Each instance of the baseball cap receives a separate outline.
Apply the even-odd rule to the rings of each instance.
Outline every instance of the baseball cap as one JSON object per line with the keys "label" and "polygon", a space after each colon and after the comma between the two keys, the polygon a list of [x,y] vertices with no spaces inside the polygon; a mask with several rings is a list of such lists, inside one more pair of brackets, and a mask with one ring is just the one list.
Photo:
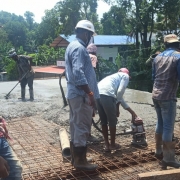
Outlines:
{"label": "baseball cap", "polygon": [[170,35],[166,35],[164,38],[164,42],[170,43],[179,42],[180,42],[178,39],[177,35],[173,34],[168,34]]}
{"label": "baseball cap", "polygon": [[8,53],[10,58],[11,57],[18,55],[17,54],[14,48],[12,48]]}
{"label": "baseball cap", "polygon": [[[120,68],[118,72],[121,72],[125,73],[129,75],[129,70],[126,68]],[[130,75],[129,77],[131,78]]]}
{"label": "baseball cap", "polygon": [[129,70],[126,68],[120,68],[118,72],[123,72],[129,75]]}

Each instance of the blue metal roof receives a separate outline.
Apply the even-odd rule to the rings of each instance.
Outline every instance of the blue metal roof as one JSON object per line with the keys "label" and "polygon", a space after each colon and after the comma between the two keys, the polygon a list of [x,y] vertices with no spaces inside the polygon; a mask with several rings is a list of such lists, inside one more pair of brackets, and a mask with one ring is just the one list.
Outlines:
{"label": "blue metal roof", "polygon": [[[97,45],[109,45],[107,46],[111,45],[115,46],[116,45],[124,45],[133,44],[135,43],[135,39],[131,37],[124,35],[97,35],[95,36],[94,37],[94,44]],[[71,42],[75,39],[76,35],[71,35],[66,37],[65,35],[61,34],[60,35],[61,37],[65,39],[69,42]]]}

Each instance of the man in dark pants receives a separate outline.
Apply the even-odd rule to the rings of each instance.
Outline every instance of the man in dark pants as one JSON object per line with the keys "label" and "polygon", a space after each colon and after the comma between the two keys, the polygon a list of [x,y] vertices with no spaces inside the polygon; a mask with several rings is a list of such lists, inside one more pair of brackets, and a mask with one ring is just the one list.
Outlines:
{"label": "man in dark pants", "polygon": [[[116,132],[117,118],[118,116],[119,118],[119,105],[120,105],[132,115],[132,121],[137,117],[136,113],[130,108],[128,104],[124,101],[123,96],[129,82],[129,70],[126,68],[120,68],[118,72],[108,76],[101,80],[98,84],[100,99],[97,100],[97,105],[102,127],[102,133],[104,138],[105,144],[105,148],[103,149],[107,152],[108,152],[112,150],[116,150],[120,149],[120,145],[115,143]],[[110,132],[110,142],[109,144],[108,129]]]}
{"label": "man in dark pants", "polygon": [[180,78],[180,55],[179,48],[180,42],[175,34],[169,34],[164,37],[164,43],[167,49],[161,53],[157,55],[153,62],[152,72],[152,76],[154,81],[152,96],[153,101],[157,116],[156,130],[155,135],[156,146],[155,155],[159,158],[163,152],[162,168],[165,169],[169,166],[171,167],[178,168],[180,167],[180,163],[175,159],[175,149],[176,141],[173,141],[173,137],[175,120],[176,114],[177,92],[179,84]]}
{"label": "man in dark pants", "polygon": [[19,75],[19,79],[21,83],[21,97],[22,101],[25,101],[25,88],[28,83],[29,88],[30,100],[31,101],[35,100],[34,99],[33,86],[34,72],[32,68],[32,58],[28,56],[21,55],[17,55],[17,54],[13,48],[9,53],[9,57],[11,57],[17,64]]}

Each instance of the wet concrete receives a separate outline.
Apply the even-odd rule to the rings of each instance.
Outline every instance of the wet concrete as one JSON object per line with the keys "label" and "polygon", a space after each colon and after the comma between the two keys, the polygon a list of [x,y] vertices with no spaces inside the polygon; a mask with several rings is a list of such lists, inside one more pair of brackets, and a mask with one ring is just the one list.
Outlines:
{"label": "wet concrete", "polygon": [[[61,93],[59,85],[59,79],[45,79],[43,80],[34,80],[34,90],[35,98],[37,99],[41,99],[42,97],[45,101],[45,99],[50,99],[53,97],[61,98]],[[152,94],[148,92],[135,90],[131,89],[126,89],[124,96],[125,101],[135,103],[139,103],[153,105],[152,98]],[[0,99],[4,97],[18,82],[19,81],[11,81],[7,82],[0,82]],[[11,93],[10,99],[14,97],[14,95],[19,94],[19,98],[20,96],[20,90],[21,92],[20,84],[17,85],[17,86]],[[65,92],[66,92],[66,82],[65,78],[62,78],[62,85]],[[26,93],[28,97],[29,95],[28,90],[28,86],[26,86]],[[178,104],[180,105],[179,101],[178,99]]]}
{"label": "wet concrete", "polygon": [[[34,80],[34,95],[35,99],[33,103],[29,101],[23,102],[19,99],[21,94],[20,84],[12,91],[10,97],[6,100],[4,96],[16,85],[17,81],[5,82],[0,82],[0,114],[9,119],[20,117],[34,116],[38,115],[45,120],[52,121],[58,124],[64,125],[65,124],[69,125],[69,108],[68,106],[62,109],[63,105],[63,101],[59,85],[59,78],[53,79]],[[151,97],[151,93],[130,89],[126,89],[124,96],[125,100],[128,104],[135,112],[139,116],[145,120],[150,125],[155,124],[156,120],[156,114],[153,105]],[[123,127],[130,125],[131,119],[131,114],[125,110],[120,106],[120,118],[119,116],[118,126]],[[65,78],[62,78],[62,85],[65,92],[66,92],[66,82]],[[180,120],[180,109],[177,107],[177,116],[176,120]],[[29,99],[28,85],[26,88],[26,98]],[[178,101],[177,105],[180,105],[179,100]],[[97,119],[99,118],[97,114]]]}
{"label": "wet concrete", "polygon": [[[58,98],[61,98],[61,95],[59,85],[59,79],[49,79],[47,80],[34,80],[34,91],[35,97],[36,99],[43,98],[45,101],[45,99],[49,99],[54,96]],[[0,98],[1,98],[10,92],[10,90],[19,82],[17,81],[11,81],[7,82],[0,82]],[[17,94],[19,94],[19,98],[20,96],[21,89],[20,84],[18,84],[15,89],[11,92],[10,99],[16,95]],[[62,80],[63,89],[64,87],[66,90],[66,84],[65,80]],[[26,86],[26,92],[27,98],[29,95],[28,90],[28,86]]]}
{"label": "wet concrete", "polygon": [[130,89],[126,89],[124,96],[124,99],[129,102],[132,102],[146,104],[151,104],[151,105],[153,104],[152,99],[152,94],[148,92],[141,91]]}

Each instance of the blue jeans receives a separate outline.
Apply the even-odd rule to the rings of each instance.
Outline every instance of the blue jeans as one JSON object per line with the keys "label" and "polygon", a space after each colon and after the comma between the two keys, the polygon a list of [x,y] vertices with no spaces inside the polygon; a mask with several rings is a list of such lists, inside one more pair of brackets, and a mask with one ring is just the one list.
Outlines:
{"label": "blue jeans", "polygon": [[176,102],[175,100],[171,100],[163,101],[153,99],[154,106],[157,114],[157,118],[156,131],[157,134],[162,134],[162,140],[165,141],[171,142],[173,137],[174,128],[176,113]]}
{"label": "blue jeans", "polygon": [[16,155],[9,145],[9,144],[5,138],[0,138],[0,156],[2,156],[7,162],[10,168],[9,176],[7,178],[1,179],[4,180],[21,180],[22,168],[22,167],[19,160],[18,159]]}

